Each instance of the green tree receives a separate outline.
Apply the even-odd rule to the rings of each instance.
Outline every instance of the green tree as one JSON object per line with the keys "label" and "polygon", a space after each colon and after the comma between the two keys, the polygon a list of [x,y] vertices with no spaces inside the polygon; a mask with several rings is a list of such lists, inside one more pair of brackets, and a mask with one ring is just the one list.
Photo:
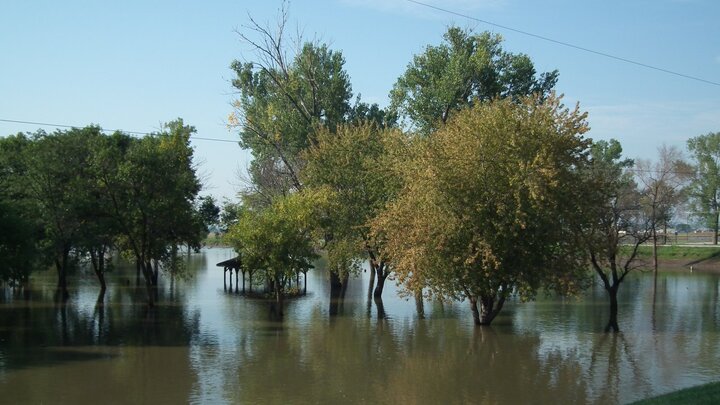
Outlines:
{"label": "green tree", "polygon": [[335,203],[333,211],[325,213],[325,235],[328,265],[332,272],[339,275],[359,266],[358,258],[364,255],[368,257],[372,273],[378,275],[374,295],[381,296],[385,281],[391,270],[381,252],[381,246],[370,237],[369,221],[376,217],[397,194],[402,185],[396,169],[397,164],[407,157],[407,138],[397,129],[381,128],[377,122],[366,121],[359,124],[340,125],[334,133],[326,129],[318,131],[316,144],[308,149],[304,157],[307,162],[303,176],[308,187],[325,187],[332,191]]}
{"label": "green tree", "polygon": [[690,196],[697,216],[705,220],[707,226],[713,229],[713,244],[717,244],[720,227],[720,132],[716,132],[691,138],[688,142],[688,148],[694,160],[697,172],[691,187]]}
{"label": "green tree", "polygon": [[28,279],[30,272],[37,261],[39,239],[42,228],[37,220],[36,207],[28,198],[27,189],[24,185],[27,167],[24,157],[31,141],[23,134],[0,138],[0,230],[0,280],[8,282],[14,285],[23,285]]}
{"label": "green tree", "polygon": [[94,156],[94,164],[102,191],[110,201],[112,215],[119,228],[119,247],[133,255],[145,279],[149,305],[154,305],[154,289],[157,284],[160,262],[174,263],[172,246],[186,244],[193,246],[199,245],[202,224],[197,219],[194,207],[200,185],[193,162],[193,151],[189,143],[190,137],[195,131],[194,127],[185,125],[182,119],[168,123],[164,131],[139,139],[135,139],[123,134],[114,134],[109,141],[109,145]]}
{"label": "green tree", "polygon": [[210,196],[203,196],[198,199],[197,211],[200,217],[204,227],[205,232],[209,232],[212,227],[218,224],[220,217],[220,207],[217,206],[214,197]]}
{"label": "green tree", "polygon": [[594,203],[580,206],[587,210],[583,215],[595,219],[583,230],[585,243],[589,253],[592,267],[601,280],[610,300],[610,315],[606,330],[620,331],[617,320],[618,310],[617,295],[621,284],[629,273],[637,268],[636,260],[639,246],[649,240],[652,234],[651,229],[652,219],[641,206],[641,195],[635,182],[633,174],[630,170],[634,163],[632,159],[622,159],[622,147],[616,140],[595,142],[591,150],[591,163],[585,172],[587,188],[579,194]]}
{"label": "green tree", "polygon": [[90,146],[94,137],[100,136],[100,128],[91,126],[83,129],[74,128],[67,131],[57,131],[51,134],[40,131],[36,133],[25,157],[27,166],[26,183],[29,196],[37,205],[38,215],[44,229],[43,244],[50,259],[55,265],[58,275],[58,296],[64,300],[68,298],[67,278],[68,273],[75,263],[72,253],[77,249],[85,227],[85,222],[89,214],[87,207],[88,201],[92,196],[90,191],[92,187],[89,166]]}
{"label": "green tree", "polygon": [[[340,52],[331,51],[327,45],[304,41],[301,37],[295,40],[301,47],[294,53],[289,54],[285,44],[289,41],[285,32],[288,17],[286,7],[283,5],[276,29],[260,25],[250,18],[250,24],[238,33],[242,40],[254,49],[255,57],[252,61],[234,61],[231,66],[236,75],[231,84],[239,91],[230,122],[240,128],[241,146],[251,150],[255,159],[250,169],[251,181],[265,193],[282,194],[288,191],[282,187],[300,188],[299,169],[301,163],[298,159],[298,154],[313,142],[314,129],[318,126],[334,127],[345,120],[350,110],[351,88],[348,76],[343,67],[345,61]],[[287,178],[287,182],[270,182],[265,178],[271,174]],[[280,187],[279,191],[272,190],[271,186]],[[263,165],[266,173],[260,173]]]}
{"label": "green tree", "polygon": [[508,53],[501,48],[501,36],[487,32],[477,34],[452,26],[443,36],[444,42],[437,46],[428,46],[422,54],[416,55],[403,75],[398,79],[391,92],[391,107],[402,118],[423,134],[429,134],[448,121],[449,117],[462,108],[497,97],[518,99],[523,96],[536,93],[546,97],[557,82],[558,72],[554,71],[537,75],[533,63],[527,55]]}
{"label": "green tree", "polygon": [[[230,65],[236,76],[231,83],[238,93],[229,125],[239,127],[242,147],[250,150],[254,158],[248,170],[248,188],[245,192],[245,204],[251,206],[270,206],[275,197],[283,197],[302,188],[300,172],[305,163],[301,152],[316,142],[317,129],[324,128],[333,132],[339,124],[369,120],[384,126],[393,126],[396,118],[376,105],[360,102],[360,95],[351,106],[353,93],[349,77],[344,68],[345,61],[341,52],[330,49],[326,44],[304,40],[301,36],[290,39],[285,31],[288,19],[287,4],[283,4],[275,27],[260,25],[251,17],[248,25],[238,32],[241,38],[252,50],[250,60],[236,60]],[[288,43],[298,44],[290,50]]]}
{"label": "green tree", "polygon": [[275,297],[277,314],[282,317],[284,299],[290,282],[297,273],[308,269],[312,260],[316,259],[315,247],[318,237],[312,232],[318,228],[317,222],[321,211],[328,201],[327,193],[322,190],[305,190],[275,201],[271,206],[257,210],[253,209],[242,210],[238,222],[229,229],[226,239],[236,250],[248,270],[259,272],[261,278],[265,280]]}
{"label": "green tree", "polygon": [[410,291],[426,286],[430,294],[457,299],[468,299],[476,325],[486,325],[491,323],[512,293],[529,300],[542,287],[568,293],[578,288],[586,278],[586,254],[577,231],[586,219],[579,214],[577,195],[582,186],[581,169],[587,165],[587,152],[591,142],[581,136],[586,131],[585,114],[565,109],[554,95],[544,100],[537,96],[517,100],[503,99],[480,103],[458,114],[432,136],[424,139],[404,169],[404,187],[399,196],[373,223],[377,239],[384,241],[384,250],[389,257],[399,281]]}

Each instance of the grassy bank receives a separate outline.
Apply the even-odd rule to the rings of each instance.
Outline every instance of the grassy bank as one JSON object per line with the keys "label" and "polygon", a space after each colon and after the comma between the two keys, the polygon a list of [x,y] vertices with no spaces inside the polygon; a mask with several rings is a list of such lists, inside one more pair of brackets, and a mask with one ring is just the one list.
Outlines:
{"label": "grassy bank", "polygon": [[[702,261],[712,259],[716,259],[720,260],[720,246],[713,246],[699,245],[695,246],[679,245],[660,245],[658,248],[658,260],[673,260]],[[638,254],[640,259],[651,259],[652,255],[652,246],[648,245],[640,246]],[[625,246],[622,253],[627,254],[630,248]]]}
{"label": "grassy bank", "polygon": [[230,247],[224,240],[222,235],[217,235],[214,233],[210,233],[202,242],[203,246],[208,247]]}
{"label": "grassy bank", "polygon": [[671,404],[675,405],[690,404],[720,404],[720,382],[715,382],[674,392],[661,396],[632,403],[632,405],[658,405]]}

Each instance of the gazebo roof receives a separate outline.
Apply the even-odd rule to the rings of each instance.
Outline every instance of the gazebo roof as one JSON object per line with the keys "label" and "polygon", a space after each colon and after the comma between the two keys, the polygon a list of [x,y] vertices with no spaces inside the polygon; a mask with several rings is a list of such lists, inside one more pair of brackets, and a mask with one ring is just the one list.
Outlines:
{"label": "gazebo roof", "polygon": [[241,258],[239,256],[219,263],[218,262],[216,266],[221,267],[225,267],[235,269],[237,269],[241,268],[242,264]]}

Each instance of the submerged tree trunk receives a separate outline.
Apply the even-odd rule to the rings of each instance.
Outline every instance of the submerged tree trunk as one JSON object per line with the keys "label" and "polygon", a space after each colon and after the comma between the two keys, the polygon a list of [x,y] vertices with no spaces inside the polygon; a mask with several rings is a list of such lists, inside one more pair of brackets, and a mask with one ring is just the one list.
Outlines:
{"label": "submerged tree trunk", "polygon": [[652,237],[653,245],[652,249],[653,261],[653,269],[654,283],[656,286],[657,282],[658,262],[657,255],[658,245],[656,228],[654,226],[652,229]]}
{"label": "submerged tree trunk", "polygon": [[377,278],[377,283],[375,287],[374,294],[373,292],[374,297],[381,297],[384,287],[385,281],[389,274],[386,270],[386,266],[384,262],[379,263],[374,265]]}
{"label": "submerged tree trunk", "polygon": [[276,314],[279,318],[283,318],[284,310],[283,306],[284,302],[284,293],[280,281],[278,277],[273,277],[273,285],[276,301],[275,299],[276,309],[275,307]]}
{"label": "submerged tree trunk", "polygon": [[100,249],[100,251],[96,252],[90,248],[90,253],[93,269],[99,281],[101,290],[100,295],[103,296],[106,290],[106,283],[104,275],[105,261],[104,253],[104,249]]}
{"label": "submerged tree trunk", "polygon": [[491,323],[499,313],[504,305],[505,297],[501,296],[496,302],[496,298],[493,296],[480,296],[479,302],[480,306],[478,311],[478,298],[473,296],[469,298],[475,324],[478,325],[490,325]]}
{"label": "submerged tree trunk", "polygon": [[61,258],[56,258],[55,263],[58,275],[57,294],[57,298],[63,302],[64,302],[69,298],[69,294],[67,286],[67,271],[69,259],[69,249],[63,249],[61,254]]}
{"label": "submerged tree trunk", "polygon": [[416,307],[416,311],[419,319],[425,319],[424,304],[422,290],[417,290],[414,295]]}
{"label": "submerged tree trunk", "polygon": [[386,313],[384,308],[384,304],[381,296],[374,296],[373,299],[375,303],[377,310],[377,315],[378,319],[385,319],[386,317]]}
{"label": "submerged tree trunk", "polygon": [[156,290],[153,284],[153,270],[151,262],[147,261],[140,260],[137,262],[141,263],[141,268],[145,281],[146,290],[148,298],[148,306],[152,308],[155,304],[155,292]]}
{"label": "submerged tree trunk", "polygon": [[610,298],[610,307],[609,320],[607,325],[604,332],[619,332],[619,326],[617,321],[618,317],[618,308],[617,293],[618,289],[616,284],[607,290]]}
{"label": "submerged tree trunk", "polygon": [[338,315],[340,306],[340,303],[342,299],[342,292],[343,286],[340,277],[337,272],[331,271],[330,274],[330,290],[329,311],[329,315],[332,316]]}

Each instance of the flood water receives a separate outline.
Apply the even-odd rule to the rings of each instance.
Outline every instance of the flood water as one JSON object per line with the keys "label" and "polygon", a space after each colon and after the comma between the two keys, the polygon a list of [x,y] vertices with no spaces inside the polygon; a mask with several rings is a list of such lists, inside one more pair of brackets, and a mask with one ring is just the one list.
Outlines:
{"label": "flood water", "polygon": [[284,321],[271,321],[269,303],[224,290],[222,269],[214,264],[234,256],[229,249],[210,249],[189,258],[190,279],[172,281],[162,274],[159,307],[149,311],[144,303],[144,290],[136,288],[134,270],[120,266],[110,274],[105,306],[96,306],[98,284],[91,274],[78,274],[71,279],[71,299],[65,307],[53,304],[54,272],[34,274],[30,290],[20,294],[8,288],[0,289],[0,403],[262,403],[391,403],[395,404],[484,403],[623,403],[720,379],[719,276],[699,273],[661,273],[654,307],[651,275],[639,274],[626,280],[620,289],[620,334],[603,334],[609,308],[604,292],[598,285],[579,300],[542,297],[532,303],[509,302],[492,327],[476,328],[466,303],[444,304],[427,300],[419,306],[413,297],[399,298],[392,282],[387,283],[381,304],[368,299],[368,272],[351,279],[344,301],[331,305],[329,284],[321,268],[308,273],[308,295],[287,301]]}

